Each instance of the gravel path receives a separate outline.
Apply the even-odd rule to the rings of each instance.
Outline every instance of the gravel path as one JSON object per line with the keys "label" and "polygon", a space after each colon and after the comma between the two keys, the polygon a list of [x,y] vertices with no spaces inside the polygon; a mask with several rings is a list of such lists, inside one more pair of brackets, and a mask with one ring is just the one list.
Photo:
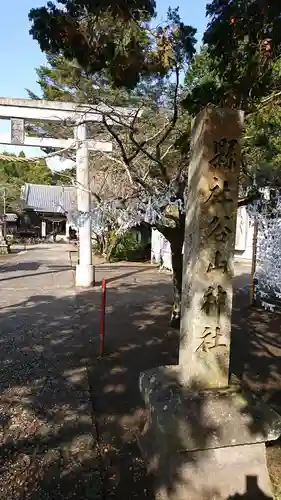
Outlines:
{"label": "gravel path", "polygon": [[91,410],[89,398],[86,367],[88,362],[80,333],[73,283],[73,270],[69,266],[68,245],[48,245],[34,248],[0,265],[0,448],[0,498],[8,500],[44,499],[53,500],[61,498],[96,499],[100,498],[99,464],[95,456]]}

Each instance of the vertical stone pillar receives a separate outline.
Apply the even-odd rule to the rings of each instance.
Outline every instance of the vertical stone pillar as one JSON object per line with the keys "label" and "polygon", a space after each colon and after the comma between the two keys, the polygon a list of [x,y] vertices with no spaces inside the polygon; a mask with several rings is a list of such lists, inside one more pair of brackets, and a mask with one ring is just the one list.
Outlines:
{"label": "vertical stone pillar", "polygon": [[233,265],[237,211],[238,185],[241,149],[240,142],[243,126],[243,112],[234,110],[209,107],[201,112],[195,119],[191,144],[192,154],[189,168],[188,193],[184,248],[181,335],[179,361],[183,383],[189,387],[217,388],[228,386],[231,321]]}
{"label": "vertical stone pillar", "polygon": [[46,221],[42,220],[41,223],[41,236],[42,238],[46,238]]}
{"label": "vertical stone pillar", "polygon": [[76,267],[76,286],[83,287],[90,287],[94,281],[94,271],[92,263],[92,247],[91,236],[92,232],[91,221],[91,204],[88,159],[87,130],[86,123],[77,124],[76,135],[77,144],[76,155],[76,169],[77,191],[77,209],[80,214],[79,231],[79,263]]}
{"label": "vertical stone pillar", "polygon": [[69,239],[69,230],[71,226],[71,224],[67,221],[66,220],[65,231],[65,238],[67,242]]}
{"label": "vertical stone pillar", "polygon": [[5,221],[4,217],[1,217],[0,220],[0,255],[5,255],[9,253],[9,247],[6,240],[4,230]]}

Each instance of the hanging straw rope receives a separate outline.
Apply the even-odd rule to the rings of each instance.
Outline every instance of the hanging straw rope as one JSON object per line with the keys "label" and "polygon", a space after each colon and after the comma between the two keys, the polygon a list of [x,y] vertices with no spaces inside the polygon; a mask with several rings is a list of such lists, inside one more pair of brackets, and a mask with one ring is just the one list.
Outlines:
{"label": "hanging straw rope", "polygon": [[20,163],[29,162],[37,162],[42,161],[43,158],[44,160],[44,157],[32,158],[24,157],[12,156],[4,154],[0,154],[0,161],[17,162],[22,162]]}
{"label": "hanging straw rope", "polygon": [[17,162],[39,162],[55,156],[59,156],[67,152],[72,149],[73,146],[79,144],[83,143],[83,141],[74,141],[70,146],[48,154],[44,156],[32,157],[25,157],[15,156],[4,154],[0,154],[0,161]]}

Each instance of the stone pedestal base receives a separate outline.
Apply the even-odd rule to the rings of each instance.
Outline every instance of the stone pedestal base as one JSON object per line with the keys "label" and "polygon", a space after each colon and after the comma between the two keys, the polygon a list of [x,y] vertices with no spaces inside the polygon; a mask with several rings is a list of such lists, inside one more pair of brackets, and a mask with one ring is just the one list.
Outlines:
{"label": "stone pedestal base", "polygon": [[78,264],[76,267],[76,272],[75,283],[77,287],[89,288],[90,287],[94,285],[94,267],[93,265],[83,264]]}
{"label": "stone pedestal base", "polygon": [[272,499],[271,486],[266,463],[265,442],[279,438],[281,431],[281,417],[267,406],[250,395],[231,387],[225,389],[201,391],[195,387],[189,391],[180,384],[179,370],[175,367],[160,367],[140,375],[140,389],[150,413],[144,430],[139,439],[139,444],[146,461],[148,470],[155,477],[155,491],[157,500],[205,500]]}
{"label": "stone pedestal base", "polygon": [[9,252],[9,246],[5,241],[1,241],[3,242],[0,242],[0,255],[7,255]]}

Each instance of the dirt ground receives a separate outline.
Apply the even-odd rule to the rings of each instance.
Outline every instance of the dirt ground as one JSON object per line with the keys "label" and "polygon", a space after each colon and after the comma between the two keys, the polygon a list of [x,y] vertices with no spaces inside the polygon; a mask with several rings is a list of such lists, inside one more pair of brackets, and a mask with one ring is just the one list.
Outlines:
{"label": "dirt ground", "polygon": [[4,263],[9,261],[20,253],[21,249],[13,248],[12,248],[10,253],[6,254],[0,254],[0,264]]}
{"label": "dirt ground", "polygon": [[[169,327],[169,317],[172,298],[171,293],[171,277],[169,273],[161,272],[149,264],[120,263],[109,265],[98,260],[96,270],[96,288],[90,292],[81,292],[77,297],[81,318],[81,325],[88,351],[92,360],[89,367],[89,375],[96,434],[99,450],[103,480],[103,499],[113,498],[117,500],[153,498],[150,478],[146,477],[145,469],[136,442],[136,437],[145,420],[145,408],[138,389],[139,373],[159,365],[177,364],[178,355],[179,333]],[[281,412],[281,361],[280,314],[271,313],[249,307],[249,265],[239,264],[237,268],[233,309],[233,337],[231,370],[262,397]],[[268,463],[277,498],[281,500],[281,452],[280,443],[275,443],[268,447]],[[99,330],[101,297],[100,288],[102,278],[107,280],[107,295],[105,353],[103,358],[99,358]]]}

